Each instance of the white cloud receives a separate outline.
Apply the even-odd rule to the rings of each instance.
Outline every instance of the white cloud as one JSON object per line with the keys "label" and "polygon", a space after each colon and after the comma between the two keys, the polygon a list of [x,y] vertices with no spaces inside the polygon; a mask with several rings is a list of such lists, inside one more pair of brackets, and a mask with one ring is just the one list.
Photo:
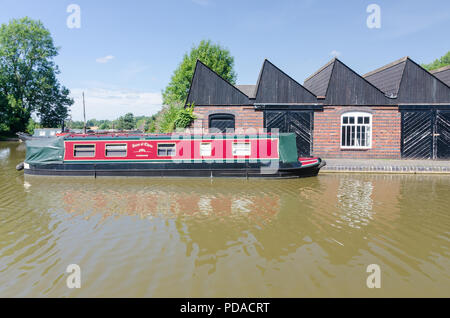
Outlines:
{"label": "white cloud", "polygon": [[334,57],[339,57],[341,54],[342,53],[336,50],[332,50],[330,53],[331,56]]}
{"label": "white cloud", "polygon": [[144,115],[148,116],[154,114],[161,109],[162,103],[162,98],[161,93],[153,92],[142,92],[131,90],[118,89],[100,88],[92,88],[86,89],[76,88],[71,90],[71,96],[75,102],[71,109],[72,120],[83,120],[83,113],[82,92],[84,91],[85,95],[86,113],[86,119],[108,119],[113,120],[131,111],[135,115]]}
{"label": "white cloud", "polygon": [[97,58],[96,61],[98,63],[107,63],[113,59],[114,59],[114,56],[110,55],[106,55],[108,56]]}

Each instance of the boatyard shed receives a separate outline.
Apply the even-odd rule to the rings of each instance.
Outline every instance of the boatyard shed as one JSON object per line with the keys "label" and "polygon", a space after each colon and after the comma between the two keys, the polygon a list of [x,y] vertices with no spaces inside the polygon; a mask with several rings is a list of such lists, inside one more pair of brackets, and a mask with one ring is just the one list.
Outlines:
{"label": "boatyard shed", "polygon": [[337,58],[331,60],[306,79],[302,85],[268,60],[264,60],[256,85],[233,85],[222,78],[201,62],[197,62],[186,104],[195,103],[194,111],[197,117],[191,127],[224,131],[228,129],[276,129],[281,132],[295,132],[299,156],[320,156],[326,158],[388,158],[392,159],[409,158],[450,158],[450,89],[448,82],[450,75],[450,68],[443,68],[432,72],[428,72],[408,57],[406,57],[361,76]]}

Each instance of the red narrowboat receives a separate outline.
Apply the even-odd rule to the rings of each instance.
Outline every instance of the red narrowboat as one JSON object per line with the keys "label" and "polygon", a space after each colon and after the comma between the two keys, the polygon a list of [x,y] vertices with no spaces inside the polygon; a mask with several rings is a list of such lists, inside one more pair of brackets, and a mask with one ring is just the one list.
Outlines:
{"label": "red narrowboat", "polygon": [[250,135],[224,134],[205,134],[201,135],[181,134],[69,134],[49,139],[27,141],[27,149],[26,158],[23,165],[25,174],[30,175],[90,176],[96,177],[105,176],[139,176],[172,177],[301,177],[317,175],[320,169],[326,163],[319,158],[298,158],[295,134],[267,134]]}

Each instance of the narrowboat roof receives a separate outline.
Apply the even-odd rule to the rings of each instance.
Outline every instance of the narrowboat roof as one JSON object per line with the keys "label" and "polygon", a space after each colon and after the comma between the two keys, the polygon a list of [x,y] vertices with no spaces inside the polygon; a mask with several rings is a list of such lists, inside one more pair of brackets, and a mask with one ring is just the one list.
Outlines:
{"label": "narrowboat roof", "polygon": [[195,139],[204,139],[227,138],[279,138],[277,136],[291,134],[289,133],[283,133],[275,134],[268,132],[268,133],[252,134],[224,133],[186,134],[188,133],[173,134],[169,133],[157,134],[130,134],[124,133],[102,134],[68,134],[64,136],[64,140],[107,140],[118,139],[141,140],[145,140],[160,139],[165,140],[169,138],[172,139],[184,139],[188,138]]}

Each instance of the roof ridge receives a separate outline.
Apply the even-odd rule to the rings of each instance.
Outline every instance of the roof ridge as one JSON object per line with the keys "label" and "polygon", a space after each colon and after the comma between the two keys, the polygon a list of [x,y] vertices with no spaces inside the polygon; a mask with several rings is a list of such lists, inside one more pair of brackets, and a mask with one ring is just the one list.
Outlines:
{"label": "roof ridge", "polygon": [[331,64],[335,62],[338,59],[335,57],[333,58],[324,65],[321,67],[314,73],[304,80],[304,83],[309,80],[313,77],[321,72],[327,67]]}
{"label": "roof ridge", "polygon": [[372,75],[389,68],[399,64],[411,58],[408,57],[410,56],[406,56],[392,62],[381,67],[371,71],[361,76],[364,77],[364,78]]}
{"label": "roof ridge", "polygon": [[437,73],[450,69],[450,65],[446,65],[446,66],[441,67],[437,69],[432,70],[428,71],[433,74]]}

